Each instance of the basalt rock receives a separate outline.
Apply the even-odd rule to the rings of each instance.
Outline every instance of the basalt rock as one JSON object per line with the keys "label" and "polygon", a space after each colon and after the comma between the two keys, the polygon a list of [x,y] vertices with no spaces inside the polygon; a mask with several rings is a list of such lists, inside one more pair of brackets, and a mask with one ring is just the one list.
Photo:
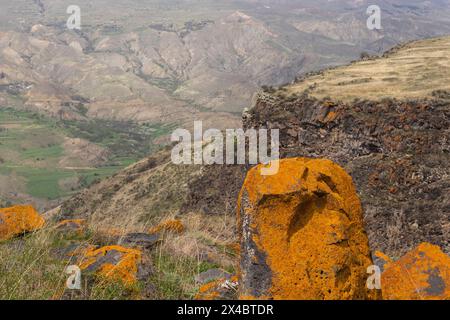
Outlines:
{"label": "basalt rock", "polygon": [[383,299],[392,300],[446,300],[450,299],[450,257],[441,251],[440,247],[426,243],[422,243],[415,249],[405,255],[396,262],[388,262],[384,267],[381,280],[382,286]]}
{"label": "basalt rock", "polygon": [[34,231],[40,229],[44,225],[45,221],[43,217],[31,206],[14,206],[12,207],[0,209],[0,240],[7,240],[16,236],[26,233]]}
{"label": "basalt rock", "polygon": [[280,130],[280,153],[282,158],[295,157],[324,158],[329,159],[343,167],[352,177],[363,207],[364,220],[371,250],[383,252],[392,257],[400,257],[423,242],[429,242],[440,246],[445,253],[450,254],[450,138],[450,104],[448,100],[403,100],[387,99],[379,101],[355,101],[351,103],[323,100],[302,96],[286,99],[274,95],[262,94],[257,97],[254,105],[244,123],[244,128],[274,128]]}
{"label": "basalt rock", "polygon": [[302,158],[280,159],[278,174],[265,176],[260,173],[262,165],[253,168],[248,173],[241,191],[238,204],[238,229],[240,233],[241,256],[240,261],[240,298],[275,299],[370,299],[375,296],[366,289],[367,267],[372,264],[366,235],[364,229],[360,202],[350,176],[339,166],[328,160],[317,160]]}

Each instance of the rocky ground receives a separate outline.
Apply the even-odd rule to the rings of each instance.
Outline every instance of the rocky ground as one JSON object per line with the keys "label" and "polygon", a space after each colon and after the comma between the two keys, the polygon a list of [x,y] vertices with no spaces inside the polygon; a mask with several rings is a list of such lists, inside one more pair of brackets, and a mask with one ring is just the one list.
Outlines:
{"label": "rocky ground", "polygon": [[379,250],[398,257],[425,240],[441,246],[447,253],[450,249],[450,232],[448,222],[450,218],[450,186],[449,181],[450,169],[448,165],[450,145],[448,140],[450,124],[449,102],[444,100],[416,101],[406,101],[388,100],[381,102],[362,101],[349,104],[306,98],[298,98],[288,102],[285,99],[261,96],[248,118],[247,127],[259,127],[280,128],[280,142],[282,146],[282,157],[303,156],[330,159],[343,166],[350,174],[354,180],[363,205],[365,222],[372,250]]}

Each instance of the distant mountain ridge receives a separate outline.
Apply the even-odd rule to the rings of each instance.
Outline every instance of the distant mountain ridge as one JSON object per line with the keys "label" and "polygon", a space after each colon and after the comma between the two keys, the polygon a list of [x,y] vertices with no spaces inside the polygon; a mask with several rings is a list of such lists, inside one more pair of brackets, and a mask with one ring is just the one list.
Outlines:
{"label": "distant mountain ridge", "polygon": [[195,119],[202,119],[212,126],[222,127],[239,125],[239,113],[250,103],[252,95],[261,85],[279,85],[290,82],[302,73],[348,62],[358,57],[362,51],[380,53],[398,43],[414,39],[450,33],[450,8],[448,1],[381,1],[383,30],[368,30],[366,25],[368,1],[246,1],[180,1],[176,0],[142,3],[138,1],[79,1],[82,17],[82,30],[73,32],[65,28],[67,1],[31,1],[17,0],[12,7],[8,1],[0,1],[0,30],[0,105],[35,110],[57,117],[80,120],[88,118],[160,122],[188,123]]}

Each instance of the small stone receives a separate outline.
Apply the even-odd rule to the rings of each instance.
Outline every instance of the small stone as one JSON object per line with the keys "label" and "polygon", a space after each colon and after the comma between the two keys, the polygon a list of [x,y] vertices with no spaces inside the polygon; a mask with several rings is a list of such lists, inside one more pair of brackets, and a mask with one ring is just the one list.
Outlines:
{"label": "small stone", "polygon": [[207,283],[200,287],[199,291],[195,297],[196,300],[236,300],[238,295],[238,290],[239,284],[237,276],[233,276],[228,279],[220,279]]}
{"label": "small stone", "polygon": [[129,247],[135,247],[142,248],[146,250],[148,250],[155,246],[160,240],[160,238],[159,234],[134,233],[131,233],[124,236],[124,237],[119,240],[119,245],[121,245]]}
{"label": "small stone", "polygon": [[86,229],[86,220],[82,219],[75,219],[71,220],[64,220],[60,222],[56,225],[56,230],[57,230],[61,232],[73,234],[83,234]]}

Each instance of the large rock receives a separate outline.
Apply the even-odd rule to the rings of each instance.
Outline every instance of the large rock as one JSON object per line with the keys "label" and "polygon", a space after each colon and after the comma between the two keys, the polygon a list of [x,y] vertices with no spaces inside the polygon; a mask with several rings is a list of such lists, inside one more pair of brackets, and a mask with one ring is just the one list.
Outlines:
{"label": "large rock", "polygon": [[0,209],[0,240],[7,240],[11,238],[25,233],[34,231],[40,229],[44,225],[45,221],[43,217],[31,206],[14,206],[12,207]]}
{"label": "large rock", "polygon": [[241,250],[240,271],[240,298],[281,299],[367,299],[373,296],[366,288],[367,267],[372,264],[370,256],[367,237],[364,231],[360,203],[350,176],[339,166],[328,160],[316,160],[301,158],[280,160],[279,173],[271,176],[263,176],[260,172],[262,165],[255,167],[249,171],[239,197],[238,208],[238,226],[240,233]]}
{"label": "large rock", "polygon": [[381,281],[382,285],[383,298],[389,300],[446,300],[450,299],[450,257],[441,251],[440,247],[426,243],[422,243],[415,249],[405,255],[396,262],[388,262],[384,267],[385,271],[383,272]]}

